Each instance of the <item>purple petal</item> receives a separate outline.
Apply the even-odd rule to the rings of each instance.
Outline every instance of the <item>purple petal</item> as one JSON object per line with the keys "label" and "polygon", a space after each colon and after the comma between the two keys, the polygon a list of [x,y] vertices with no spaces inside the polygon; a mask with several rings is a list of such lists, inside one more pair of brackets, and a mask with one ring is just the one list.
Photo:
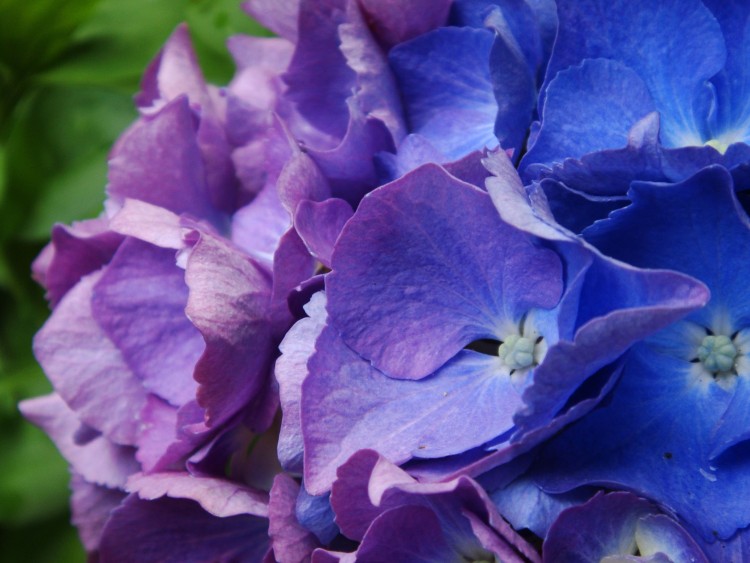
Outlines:
{"label": "purple petal", "polygon": [[353,214],[352,208],[346,201],[336,198],[332,198],[321,202],[316,202],[309,200],[304,200],[298,205],[295,215],[295,227],[313,256],[319,260],[323,265],[330,268],[334,245],[345,224]]}
{"label": "purple petal", "polygon": [[436,370],[467,344],[479,338],[498,338],[498,331],[507,321],[516,322],[532,307],[549,309],[557,303],[562,291],[560,259],[553,253],[537,247],[527,238],[502,222],[486,193],[459,181],[437,166],[427,165],[365,198],[339,239],[333,259],[333,270],[326,282],[332,321],[341,332],[346,342],[385,373],[400,378],[418,379]]}
{"label": "purple petal", "polygon": [[374,450],[361,450],[351,456],[349,460],[339,468],[331,493],[331,503],[336,513],[338,523],[342,533],[351,539],[359,541],[363,538],[371,522],[389,507],[382,507],[373,501],[369,488],[370,480],[376,485],[379,492],[399,485],[416,483],[415,479],[398,467],[387,461]]}
{"label": "purple petal", "polygon": [[242,5],[243,9],[247,11],[249,15],[261,23],[266,27],[275,33],[291,41],[296,42],[297,36],[297,23],[300,0],[245,0]]}
{"label": "purple petal", "polygon": [[279,439],[278,456],[285,470],[302,473],[303,440],[300,415],[302,383],[307,374],[307,362],[315,350],[315,343],[324,326],[325,312],[325,295],[320,293],[313,296],[310,302],[305,308],[309,317],[299,321],[290,329],[279,347],[282,355],[276,362],[275,373],[279,386],[280,401],[283,414]]}
{"label": "purple petal", "polygon": [[295,105],[300,114],[318,129],[338,139],[343,138],[347,128],[348,115],[345,109],[345,100],[350,96],[355,79],[355,73],[347,64],[344,56],[339,47],[339,25],[347,21],[346,14],[347,0],[300,0],[297,47],[284,80],[289,86],[287,96]]}
{"label": "purple petal", "polygon": [[141,92],[136,96],[135,101],[140,108],[149,109],[149,106],[156,106],[172,100],[183,94],[187,95],[191,102],[205,109],[210,103],[207,88],[195,53],[192,47],[187,26],[183,24],[177,27],[154,60],[150,64],[141,84]]}
{"label": "purple petal", "polygon": [[71,499],[72,523],[76,526],[83,545],[87,551],[92,552],[98,550],[102,532],[112,510],[116,508],[126,497],[126,493],[90,483],[74,472],[71,478],[71,484],[72,494]]}
{"label": "purple petal", "polygon": [[333,148],[325,150],[310,148],[307,152],[318,166],[330,184],[332,196],[346,200],[354,207],[364,195],[379,184],[379,180],[374,158],[374,155],[382,151],[393,152],[395,148],[393,139],[385,124],[379,119],[365,115],[356,105],[356,101],[350,98],[347,103],[350,115],[346,131],[340,143]]}
{"label": "purple petal", "polygon": [[[536,553],[499,515],[484,491],[473,480],[463,477],[446,483],[420,484],[373,451],[363,450],[355,454],[340,469],[332,497],[332,502],[339,524],[357,539],[364,532],[358,555],[371,549],[377,552],[390,549],[388,539],[394,540],[397,545],[411,536],[392,529],[389,538],[380,538],[375,530],[389,522],[396,511],[407,506],[428,508],[437,518],[439,532],[434,537],[444,536],[448,542],[444,547],[468,558],[466,552],[488,547],[504,561],[539,561]],[[415,523],[420,523],[422,518],[414,518]]]}
{"label": "purple petal", "polygon": [[274,185],[266,185],[258,195],[248,204],[236,212],[232,219],[232,241],[239,247],[270,270],[273,264],[273,256],[279,245],[281,238],[291,224],[291,219],[288,211],[282,204],[277,190]]}
{"label": "purple petal", "polygon": [[250,515],[266,517],[268,513],[268,500],[266,494],[226,480],[215,478],[197,477],[184,473],[176,473],[136,474],[128,478],[127,491],[137,493],[142,500],[153,500],[165,496],[176,499],[189,499],[198,502],[204,510],[213,515],[222,518],[240,515]]}
{"label": "purple petal", "polygon": [[290,308],[289,299],[294,289],[313,276],[316,268],[315,260],[310,255],[303,242],[295,230],[291,228],[282,237],[274,255],[273,290],[270,316],[272,323],[271,327],[274,338],[280,340],[292,324],[295,318]]}
{"label": "purple petal", "polygon": [[402,463],[413,457],[437,458],[460,453],[489,441],[513,428],[513,416],[523,403],[510,378],[498,376],[500,358],[467,351],[462,352],[433,375],[418,381],[392,379],[379,372],[347,347],[331,328],[323,331],[316,344],[317,351],[308,362],[309,375],[302,384],[302,423],[305,446],[305,482],[311,493],[323,493],[331,483],[336,468],[358,449],[375,448],[394,463]]}
{"label": "purple petal", "polygon": [[204,350],[204,344],[199,333],[184,313],[188,297],[188,290],[184,280],[185,272],[175,264],[175,251],[168,249],[161,249],[135,239],[128,239],[122,245],[94,288],[92,307],[94,318],[123,355],[128,365],[143,382],[144,387],[174,405],[179,406],[194,398],[197,386],[193,378],[194,367]]}
{"label": "purple petal", "polygon": [[133,456],[133,449],[114,444],[94,431],[94,437],[84,443],[78,443],[75,438],[82,425],[76,416],[57,394],[50,395],[27,400],[21,403],[20,408],[25,417],[40,427],[48,434],[75,472],[88,482],[110,488],[122,488],[128,475],[140,470]]}
{"label": "purple petal", "polygon": [[286,209],[293,215],[300,202],[305,200],[322,201],[331,197],[330,185],[318,166],[305,152],[297,149],[285,165],[278,180],[279,196]]}
{"label": "purple petal", "polygon": [[314,549],[320,545],[317,539],[305,528],[299,524],[295,515],[295,509],[299,486],[293,479],[285,474],[278,474],[274,480],[273,486],[270,492],[269,511],[269,534],[276,559],[280,563],[303,563],[309,560]]}
{"label": "purple petal", "polygon": [[122,241],[122,236],[111,231],[105,219],[100,218],[73,224],[71,228],[60,224],[53,227],[50,243],[35,261],[32,267],[35,279],[47,290],[46,296],[53,308],[57,305],[64,295],[84,276],[99,269],[109,261]]}
{"label": "purple petal", "polygon": [[58,393],[77,414],[81,421],[100,431],[113,441],[125,445],[135,445],[140,429],[138,414],[145,405],[146,393],[140,381],[128,367],[123,356],[94,319],[92,308],[93,289],[102,276],[100,272],[85,277],[65,296],[34,340],[35,355]]}
{"label": "purple petal", "polygon": [[[363,17],[360,8],[364,3],[348,2],[347,9],[347,22],[339,26],[340,47],[348,65],[356,74],[356,90],[355,97],[360,110],[366,115],[379,119],[384,123],[390,132],[394,141],[398,143],[406,134],[406,126],[402,110],[400,93],[386,56],[376,42],[367,27],[367,23],[378,25],[370,19],[365,23],[366,13]],[[404,14],[399,12],[398,21],[405,22]],[[424,13],[435,14],[434,1],[430,10]],[[420,8],[412,1],[409,5],[412,10]],[[394,9],[380,2],[381,9]],[[423,22],[428,18],[420,17],[418,21]]]}
{"label": "purple petal", "polygon": [[131,495],[113,513],[105,528],[100,546],[100,562],[105,563],[131,563],[135,561],[146,563],[178,563],[208,561],[231,561],[241,563],[256,563],[262,560],[268,549],[267,530],[267,520],[253,515],[240,515],[223,518],[218,518],[203,510],[198,503],[189,500],[164,498],[152,501],[141,500],[135,495]]}
{"label": "purple petal", "polygon": [[[661,555],[666,556],[668,561],[686,561],[707,562],[705,556],[683,528],[670,518],[659,514],[654,505],[629,493],[616,492],[608,494],[599,494],[583,505],[566,509],[551,527],[544,544],[544,561],[570,563],[586,560],[597,561],[610,556],[629,556],[638,551],[641,557]],[[581,534],[580,530],[586,530],[586,534]]]}
{"label": "purple petal", "polygon": [[407,561],[417,563],[449,563],[457,560],[458,554],[448,542],[440,525],[440,521],[433,511],[426,507],[418,506],[401,506],[392,509],[373,522],[357,551],[356,561],[372,563],[380,561]]}
{"label": "purple petal", "polygon": [[158,468],[170,446],[177,441],[178,417],[178,409],[154,395],[149,395],[145,407],[140,415],[144,427],[138,438],[138,450],[136,456],[144,471],[150,472]]}
{"label": "purple petal", "polygon": [[387,48],[406,41],[445,24],[451,4],[451,0],[407,0],[360,0],[361,7],[368,17],[370,24],[381,43]]}
{"label": "purple petal", "polygon": [[110,160],[108,193],[110,197],[120,202],[127,198],[133,198],[168,209],[177,214],[187,213],[197,218],[204,218],[219,225],[220,219],[209,198],[201,152],[197,142],[197,122],[186,97],[179,97],[169,103],[156,114],[142,118],[123,135],[114,149]]}
{"label": "purple petal", "polygon": [[182,231],[183,231],[181,219],[178,215],[166,209],[135,199],[126,199],[121,207],[111,220],[110,225],[112,230],[120,234],[136,238],[158,247],[178,250],[183,248]]}

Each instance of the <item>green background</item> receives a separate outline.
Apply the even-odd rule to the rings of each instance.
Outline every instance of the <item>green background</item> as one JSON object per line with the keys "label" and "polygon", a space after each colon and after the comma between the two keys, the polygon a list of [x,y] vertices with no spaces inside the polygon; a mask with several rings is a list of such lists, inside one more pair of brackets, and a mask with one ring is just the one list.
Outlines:
{"label": "green background", "polygon": [[74,529],[68,524],[68,468],[44,433],[22,420],[16,407],[19,400],[51,391],[31,352],[32,338],[49,314],[41,289],[30,278],[30,263],[47,241],[52,224],[97,216],[103,207],[107,153],[118,135],[137,117],[131,98],[137,92],[141,74],[178,23],[187,21],[206,78],[214,84],[227,84],[234,69],[225,47],[226,37],[238,33],[261,34],[267,33],[241,11],[237,0],[0,0],[0,559],[4,562],[65,563],[86,560]]}

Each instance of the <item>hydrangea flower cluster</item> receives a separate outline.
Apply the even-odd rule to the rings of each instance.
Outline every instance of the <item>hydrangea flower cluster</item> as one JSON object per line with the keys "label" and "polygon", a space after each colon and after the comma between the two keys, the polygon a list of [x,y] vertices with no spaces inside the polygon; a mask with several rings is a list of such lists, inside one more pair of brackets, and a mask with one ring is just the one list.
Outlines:
{"label": "hydrangea flower cluster", "polygon": [[36,337],[35,350],[55,393],[22,403],[23,414],[47,431],[71,465],[73,518],[91,558],[100,561],[433,562],[750,561],[750,173],[750,2],[728,0],[247,0],[243,7],[278,37],[230,39],[238,73],[226,88],[205,84],[184,26],[177,29],[148,69],[136,101],[141,115],[111,151],[105,211],[96,219],[57,228],[33,271],[46,290],[53,314]]}

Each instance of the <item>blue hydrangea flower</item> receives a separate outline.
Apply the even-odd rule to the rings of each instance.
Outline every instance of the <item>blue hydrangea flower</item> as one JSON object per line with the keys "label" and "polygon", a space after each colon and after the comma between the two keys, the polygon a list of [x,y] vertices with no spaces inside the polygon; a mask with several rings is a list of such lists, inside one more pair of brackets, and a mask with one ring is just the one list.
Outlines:
{"label": "blue hydrangea flower", "polygon": [[[540,96],[540,126],[521,165],[530,180],[546,168],[587,154],[627,146],[631,129],[653,113],[658,114],[660,147],[690,149],[677,169],[691,162],[717,161],[731,167],[741,165],[747,158],[750,73],[744,61],[750,44],[745,28],[750,13],[744,1],[558,1],[559,31]],[[653,155],[647,167],[643,156],[630,155],[629,167],[652,175],[673,173],[675,155]]]}
{"label": "blue hydrangea flower", "polygon": [[546,491],[563,491],[586,483],[629,489],[657,502],[696,528],[704,540],[727,539],[750,524],[750,507],[736,499],[749,495],[747,474],[750,464],[746,441],[750,433],[750,385],[750,293],[746,282],[750,253],[750,223],[735,197],[732,176],[722,167],[710,167],[679,184],[635,183],[629,195],[633,203],[593,226],[586,237],[606,254],[642,267],[675,269],[703,280],[712,293],[708,305],[638,344],[626,355],[622,377],[607,402],[562,433],[545,449],[537,470],[538,481]]}

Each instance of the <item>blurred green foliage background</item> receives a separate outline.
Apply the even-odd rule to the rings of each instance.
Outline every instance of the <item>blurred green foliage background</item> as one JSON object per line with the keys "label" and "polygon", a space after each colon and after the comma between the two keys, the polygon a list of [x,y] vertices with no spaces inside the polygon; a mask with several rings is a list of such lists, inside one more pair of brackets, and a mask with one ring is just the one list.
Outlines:
{"label": "blurred green foliage background", "polygon": [[44,563],[84,562],[85,556],[74,529],[69,525],[67,465],[43,433],[20,418],[16,404],[24,398],[47,393],[51,389],[31,352],[32,338],[49,314],[41,289],[30,279],[30,264],[47,240],[52,224],[97,216],[102,208],[106,180],[107,154],[116,137],[137,117],[131,98],[137,91],[141,73],[179,22],[187,21],[206,78],[216,84],[228,83],[234,67],[224,45],[227,37],[236,33],[261,34],[267,33],[241,11],[237,0],[7,0],[0,0],[0,561]]}

